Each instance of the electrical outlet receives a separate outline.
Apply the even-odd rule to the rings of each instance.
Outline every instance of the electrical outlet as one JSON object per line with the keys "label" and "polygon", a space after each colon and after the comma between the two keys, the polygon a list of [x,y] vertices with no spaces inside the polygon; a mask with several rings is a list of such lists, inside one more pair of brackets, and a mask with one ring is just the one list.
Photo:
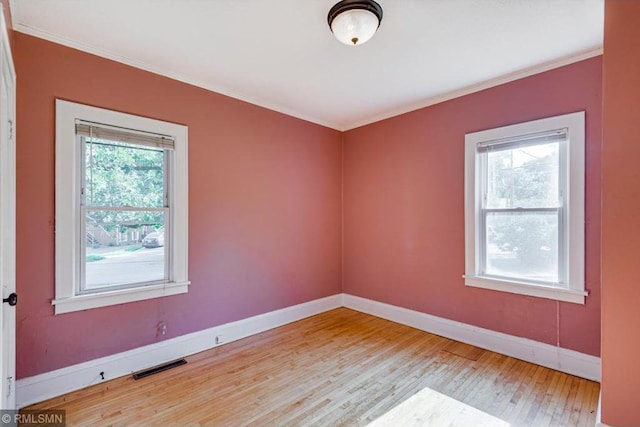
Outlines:
{"label": "electrical outlet", "polygon": [[223,336],[221,335],[217,335],[215,338],[215,344],[218,345],[223,343]]}
{"label": "electrical outlet", "polygon": [[167,334],[168,327],[166,321],[160,321],[157,326],[157,335],[159,336],[163,336]]}

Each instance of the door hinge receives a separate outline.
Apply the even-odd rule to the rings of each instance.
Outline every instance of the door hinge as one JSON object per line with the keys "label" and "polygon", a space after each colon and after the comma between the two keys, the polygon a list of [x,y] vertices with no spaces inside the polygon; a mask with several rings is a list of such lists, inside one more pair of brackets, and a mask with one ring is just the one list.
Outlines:
{"label": "door hinge", "polygon": [[8,376],[7,379],[7,394],[6,396],[7,398],[11,396],[13,392],[13,378],[12,376]]}
{"label": "door hinge", "polygon": [[8,121],[9,127],[9,140],[13,140],[13,135],[14,129],[13,121],[11,120]]}

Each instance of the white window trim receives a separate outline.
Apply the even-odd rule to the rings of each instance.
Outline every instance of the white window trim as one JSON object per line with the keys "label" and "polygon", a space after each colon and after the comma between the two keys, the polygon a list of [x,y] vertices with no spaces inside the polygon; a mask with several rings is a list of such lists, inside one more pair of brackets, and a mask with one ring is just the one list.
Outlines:
{"label": "white window trim", "polygon": [[[585,140],[585,112],[578,112],[564,115],[467,134],[465,141],[465,285],[574,303],[583,304],[588,293],[585,289],[584,266],[584,250]],[[514,280],[481,276],[480,271],[479,246],[481,242],[480,231],[477,226],[480,213],[481,199],[482,195],[478,184],[481,179],[477,166],[477,143],[531,134],[538,132],[568,127],[568,159],[569,165],[566,177],[567,181],[568,197],[565,232],[568,233],[564,259],[568,260],[567,271],[567,288],[543,285]]]}
{"label": "white window trim", "polygon": [[[56,294],[52,303],[55,307],[55,314],[64,313],[184,293],[188,292],[188,195],[188,128],[185,126],[65,101],[57,99],[56,104],[56,179],[55,288]],[[79,159],[80,151],[77,147],[75,127],[76,119],[174,136],[175,140],[174,161],[171,178],[173,200],[172,213],[173,229],[171,255],[173,262],[173,276],[168,283],[79,295],[79,262],[80,230],[78,212],[79,194]]]}

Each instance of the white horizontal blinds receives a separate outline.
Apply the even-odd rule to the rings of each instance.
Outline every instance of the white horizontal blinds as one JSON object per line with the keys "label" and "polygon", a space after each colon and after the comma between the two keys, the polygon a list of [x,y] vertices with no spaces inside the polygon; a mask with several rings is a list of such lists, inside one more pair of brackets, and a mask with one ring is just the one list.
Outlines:
{"label": "white horizontal blinds", "polygon": [[80,120],[76,120],[75,128],[76,130],[76,135],[84,137],[127,143],[166,150],[173,150],[175,146],[175,142],[172,136],[158,134],[118,127],[84,121]]}
{"label": "white horizontal blinds", "polygon": [[563,128],[561,129],[552,130],[514,137],[500,139],[481,142],[477,144],[477,148],[478,152],[482,152],[508,150],[530,146],[565,141],[568,137],[568,128]]}

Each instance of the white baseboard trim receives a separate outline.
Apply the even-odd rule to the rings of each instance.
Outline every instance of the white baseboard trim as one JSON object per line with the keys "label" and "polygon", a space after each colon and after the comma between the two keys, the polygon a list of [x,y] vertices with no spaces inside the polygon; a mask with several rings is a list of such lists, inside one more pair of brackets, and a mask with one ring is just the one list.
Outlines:
{"label": "white baseboard trim", "polygon": [[[22,379],[16,381],[16,405],[20,408],[101,382],[100,372],[104,372],[105,380],[109,380],[176,359],[207,350],[222,344],[237,340],[342,306],[342,293],[229,323],[138,348]],[[216,345],[215,336],[223,336],[223,341]]]}
{"label": "white baseboard trim", "polygon": [[[96,384],[103,381],[99,373],[104,371],[105,381],[119,377],[237,340],[342,306],[452,339],[595,381],[600,381],[600,358],[527,339],[498,332],[347,294],[339,294],[259,315],[123,352],[22,379],[16,381],[16,393],[17,407],[20,408]],[[216,344],[215,336],[223,336],[222,342]],[[596,426],[607,427],[604,423]]]}
{"label": "white baseboard trim", "polygon": [[510,335],[431,315],[343,293],[343,306],[365,313],[379,317],[452,339],[533,363],[591,380],[599,382],[601,377],[601,363],[600,358],[582,353],[527,339]]}

